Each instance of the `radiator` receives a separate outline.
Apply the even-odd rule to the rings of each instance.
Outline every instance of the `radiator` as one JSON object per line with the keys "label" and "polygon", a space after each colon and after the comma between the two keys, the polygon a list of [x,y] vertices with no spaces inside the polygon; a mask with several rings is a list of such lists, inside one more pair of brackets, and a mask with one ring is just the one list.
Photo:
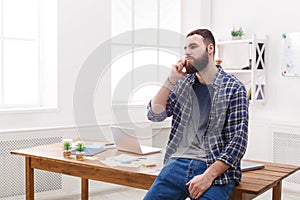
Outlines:
{"label": "radiator", "polygon": [[[279,128],[273,129],[273,161],[276,162],[285,164],[296,165],[300,166],[300,128],[295,128],[281,127],[283,128]],[[299,171],[285,179],[285,181],[292,183],[300,184],[300,173]]]}
{"label": "radiator", "polygon": [[[62,141],[62,137],[48,137],[46,138],[38,138],[24,139],[6,140],[0,141],[0,176],[2,180],[0,182],[0,199],[4,198],[13,197],[25,194],[25,158],[22,156],[18,156],[10,154],[11,151],[30,147],[55,143]],[[39,170],[35,170],[35,192],[42,192],[58,190],[62,190],[62,175],[60,174]]]}

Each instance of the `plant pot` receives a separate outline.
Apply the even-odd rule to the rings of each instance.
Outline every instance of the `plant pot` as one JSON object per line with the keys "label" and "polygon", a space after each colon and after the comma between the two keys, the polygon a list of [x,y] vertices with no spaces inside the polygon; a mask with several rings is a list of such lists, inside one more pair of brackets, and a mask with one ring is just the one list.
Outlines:
{"label": "plant pot", "polygon": [[72,154],[71,151],[72,150],[64,150],[63,152],[63,156],[66,158],[70,158]]}
{"label": "plant pot", "polygon": [[242,36],[232,36],[232,40],[238,40],[242,39]]}
{"label": "plant pot", "polygon": [[76,152],[76,159],[80,161],[84,160],[85,156],[85,152]]}

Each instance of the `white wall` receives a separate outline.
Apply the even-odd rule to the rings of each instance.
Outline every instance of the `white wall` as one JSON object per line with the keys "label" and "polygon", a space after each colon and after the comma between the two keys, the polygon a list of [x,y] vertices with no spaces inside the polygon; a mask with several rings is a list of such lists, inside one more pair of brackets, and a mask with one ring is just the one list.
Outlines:
{"label": "white wall", "polygon": [[182,34],[186,35],[186,34],[195,29],[197,29],[201,27],[206,27],[206,28],[210,27],[211,21],[211,0],[191,0],[185,1],[183,0],[182,7],[182,17],[183,15],[182,24]]}
{"label": "white wall", "polygon": [[296,25],[296,21],[300,18],[300,14],[298,9],[300,6],[300,2],[296,0],[277,1],[267,0],[263,1],[259,0],[246,1],[234,0],[229,0],[225,1],[219,0],[213,0],[212,9],[212,28],[220,39],[226,39],[230,38],[230,32],[233,26],[237,27],[242,26],[246,32],[246,37],[255,34],[259,37],[269,35],[269,51],[268,56],[267,83],[267,102],[263,105],[251,105],[250,138],[248,152],[248,157],[257,158],[268,160],[272,159],[272,140],[271,127],[283,124],[289,126],[295,125],[300,126],[300,105],[300,94],[297,90],[297,87],[300,83],[300,77],[285,77],[281,76],[281,41],[283,33],[294,32],[300,32],[300,27]]}
{"label": "white wall", "polygon": [[265,105],[261,106],[256,105],[252,107],[254,119],[256,121],[266,121],[292,123],[299,124],[300,120],[300,116],[298,114],[300,110],[299,101],[300,103],[300,94],[297,90],[292,88],[300,84],[300,77],[285,77],[281,76],[281,41],[283,33],[300,31],[300,27],[295,24],[295,20],[299,18],[300,14],[298,10],[300,6],[300,2],[295,0],[277,1],[266,0],[264,1],[257,0],[247,1],[229,0],[225,1],[219,0],[213,0],[213,18],[212,29],[218,34],[219,38],[229,38],[231,28],[235,25],[237,27],[241,25],[246,30],[248,36],[255,34],[262,36],[269,35],[268,74],[268,91],[267,102]]}

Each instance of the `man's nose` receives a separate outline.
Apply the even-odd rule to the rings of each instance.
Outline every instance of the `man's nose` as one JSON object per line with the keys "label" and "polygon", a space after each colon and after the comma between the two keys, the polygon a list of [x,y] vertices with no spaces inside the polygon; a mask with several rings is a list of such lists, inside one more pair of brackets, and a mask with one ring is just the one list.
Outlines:
{"label": "man's nose", "polygon": [[189,49],[187,49],[189,48],[185,49],[185,55],[190,55],[191,53]]}

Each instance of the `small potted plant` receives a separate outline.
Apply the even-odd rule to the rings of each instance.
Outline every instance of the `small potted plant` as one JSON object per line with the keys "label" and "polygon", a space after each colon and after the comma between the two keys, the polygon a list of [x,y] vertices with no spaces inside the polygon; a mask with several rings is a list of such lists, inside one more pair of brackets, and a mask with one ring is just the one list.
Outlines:
{"label": "small potted plant", "polygon": [[244,31],[243,30],[241,26],[239,29],[232,28],[234,29],[231,31],[232,40],[233,39],[241,39],[243,35],[245,35]]}
{"label": "small potted plant", "polygon": [[222,61],[221,59],[216,59],[218,60],[215,60],[216,65],[221,65]]}
{"label": "small potted plant", "polygon": [[65,141],[64,144],[64,150],[63,155],[66,159],[67,158],[71,157],[71,145],[69,141]]}
{"label": "small potted plant", "polygon": [[83,142],[79,142],[78,144],[77,142],[76,149],[76,159],[82,161],[80,160],[84,160],[85,155],[84,148],[84,144]]}

